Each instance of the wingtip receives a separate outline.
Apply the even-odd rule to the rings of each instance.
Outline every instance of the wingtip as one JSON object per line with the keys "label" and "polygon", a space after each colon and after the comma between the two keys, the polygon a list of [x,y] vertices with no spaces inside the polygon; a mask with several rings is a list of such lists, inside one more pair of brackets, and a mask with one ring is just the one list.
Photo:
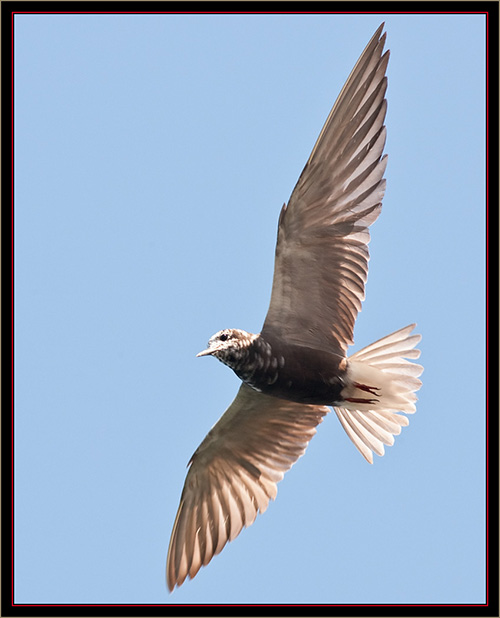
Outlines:
{"label": "wingtip", "polygon": [[[382,22],[376,31],[373,37],[374,38],[379,38],[385,26],[385,22],[386,21]],[[387,33],[384,33],[384,37],[386,34]]]}
{"label": "wingtip", "polygon": [[[385,47],[387,36],[387,31],[383,32],[384,27],[386,22],[382,22],[382,23],[379,27],[375,33],[372,38],[372,41],[377,40],[379,45],[381,45],[381,50]],[[386,51],[383,56],[383,57],[389,54],[389,50],[386,50]]]}
{"label": "wingtip", "polygon": [[377,29],[371,38],[369,42],[365,48],[369,48],[373,45],[378,44],[380,40],[384,39],[385,41],[386,33],[382,34],[383,29],[386,22],[382,22],[382,23]]}
{"label": "wingtip", "polygon": [[175,588],[176,584],[176,582],[172,580],[171,574],[169,570],[169,564],[167,561],[167,568],[165,581],[169,594],[171,594]]}

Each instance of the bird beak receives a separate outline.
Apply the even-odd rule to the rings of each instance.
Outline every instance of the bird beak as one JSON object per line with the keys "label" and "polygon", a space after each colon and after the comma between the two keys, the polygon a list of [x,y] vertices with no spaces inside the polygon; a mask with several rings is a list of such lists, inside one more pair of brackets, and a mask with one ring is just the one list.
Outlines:
{"label": "bird beak", "polygon": [[202,351],[196,355],[196,357],[200,357],[213,354],[214,350],[209,348],[203,351]]}

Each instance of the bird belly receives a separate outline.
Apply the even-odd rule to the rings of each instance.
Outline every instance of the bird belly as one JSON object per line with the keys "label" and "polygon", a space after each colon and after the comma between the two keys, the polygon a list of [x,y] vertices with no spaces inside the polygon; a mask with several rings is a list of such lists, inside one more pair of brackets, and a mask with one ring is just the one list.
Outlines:
{"label": "bird belly", "polygon": [[337,355],[298,346],[291,348],[274,350],[274,346],[271,354],[262,355],[253,359],[243,368],[235,371],[240,378],[251,387],[259,392],[299,403],[321,405],[335,405],[342,401],[341,392],[345,385],[345,372],[343,359]]}
{"label": "bird belly", "polygon": [[292,401],[298,403],[335,406],[342,399],[340,395],[343,386],[338,383],[329,383],[321,380],[304,382],[300,380],[285,379],[278,381],[274,386],[261,388],[257,386],[249,385],[265,394]]}

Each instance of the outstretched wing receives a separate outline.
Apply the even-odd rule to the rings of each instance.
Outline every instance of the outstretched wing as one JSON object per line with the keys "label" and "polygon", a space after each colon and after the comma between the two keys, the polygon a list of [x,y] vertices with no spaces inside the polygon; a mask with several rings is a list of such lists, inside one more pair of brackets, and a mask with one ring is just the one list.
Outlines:
{"label": "outstretched wing", "polygon": [[228,541],[233,540],[243,528],[252,524],[258,512],[265,512],[270,499],[274,499],[277,493],[276,484],[283,478],[284,474],[304,452],[318,425],[329,409],[323,406],[299,404],[260,394],[243,383],[234,401],[207,435],[192,457],[170,541],[167,560],[167,583],[170,590],[182,584],[188,575],[193,578],[203,565],[207,565],[214,555],[219,553]]}
{"label": "outstretched wing", "polygon": [[279,220],[273,285],[270,306],[262,331],[263,338],[277,338],[296,344],[344,354],[352,339],[354,323],[363,299],[369,259],[368,244],[370,238],[368,228],[378,217],[385,188],[384,172],[386,165],[386,156],[382,157],[386,134],[384,123],[386,111],[385,93],[387,85],[386,70],[389,58],[389,51],[382,55],[385,39],[382,24],[369,42],[350,75],[331,111],[287,205],[283,207]]}

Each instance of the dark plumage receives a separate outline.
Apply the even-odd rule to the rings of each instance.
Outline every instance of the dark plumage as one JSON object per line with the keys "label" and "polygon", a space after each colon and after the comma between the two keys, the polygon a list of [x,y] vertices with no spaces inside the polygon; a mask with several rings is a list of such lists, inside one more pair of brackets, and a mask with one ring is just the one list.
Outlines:
{"label": "dark plumage", "polygon": [[411,335],[414,325],[401,329],[348,357],[346,348],[353,343],[353,326],[364,296],[368,258],[369,227],[378,217],[385,188],[385,125],[388,51],[384,54],[383,23],[369,42],[338,97],[289,200],[280,212],[271,303],[260,335],[230,328],[216,333],[199,356],[212,355],[234,370],[243,382],[233,403],[210,431],[192,457],[173,530],[167,560],[167,583],[170,590],[191,577],[258,515],[276,495],[276,484],[302,454],[331,405],[355,446],[369,462],[373,461],[372,451],[382,455],[409,420],[398,412],[413,413],[422,367],[404,359],[417,359],[419,335]]}
{"label": "dark plumage", "polygon": [[[240,379],[257,391],[266,394],[300,403],[323,404],[331,405],[341,401],[340,392],[344,385],[345,363],[342,356],[319,349],[291,344],[283,340],[276,340],[271,337],[257,336],[235,329],[227,329],[217,334],[208,349],[197,356],[212,355],[234,370]],[[223,336],[222,346],[214,350],[214,345],[218,344]]]}

